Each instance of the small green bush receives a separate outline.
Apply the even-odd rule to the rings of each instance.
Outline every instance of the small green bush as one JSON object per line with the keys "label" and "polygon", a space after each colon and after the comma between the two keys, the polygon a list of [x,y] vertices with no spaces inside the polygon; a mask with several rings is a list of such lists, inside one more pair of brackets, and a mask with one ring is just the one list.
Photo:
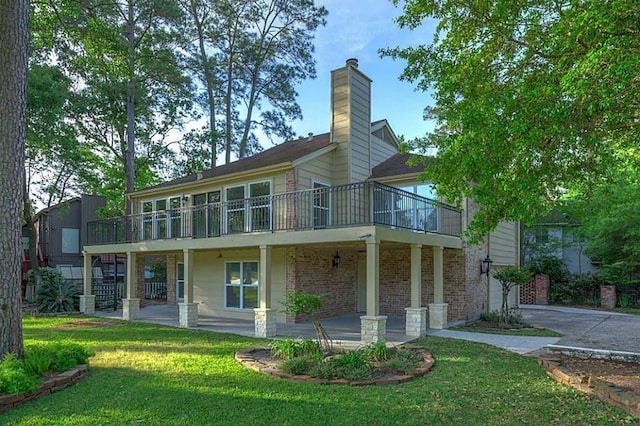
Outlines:
{"label": "small green bush", "polygon": [[287,360],[306,355],[321,354],[321,348],[318,342],[308,338],[298,339],[285,338],[281,340],[276,340],[270,344],[271,357]]}
{"label": "small green bush", "polygon": [[39,383],[37,376],[28,373],[25,369],[23,362],[11,354],[6,354],[0,365],[0,393],[18,394],[19,393],[29,393],[35,391]]}
{"label": "small green bush", "polygon": [[279,366],[281,370],[290,374],[299,375],[305,375],[309,373],[317,364],[321,362],[321,357],[314,355],[305,355],[283,361]]}
{"label": "small green bush", "polygon": [[43,268],[41,271],[43,276],[43,280],[40,286],[36,290],[36,303],[39,312],[44,312],[48,313],[55,312],[71,312],[77,310],[79,297],[80,293],[76,286],[64,280],[60,271],[53,268]]}
{"label": "small green bush", "polygon": [[367,356],[371,361],[378,362],[386,361],[392,356],[393,350],[389,348],[387,348],[385,342],[378,342],[376,343],[372,343],[366,346],[364,350]]}
{"label": "small green bush", "polygon": [[512,308],[507,311],[503,322],[501,318],[501,312],[497,310],[492,311],[487,313],[482,313],[480,316],[480,320],[489,322],[494,323],[499,327],[510,328],[519,328],[528,327],[530,324],[525,323],[522,316],[515,308]]}
{"label": "small green bush", "polygon": [[54,359],[51,366],[51,371],[63,372],[77,365],[86,364],[89,358],[94,355],[94,354],[85,347],[79,344],[64,342],[60,342],[52,345],[52,349],[54,353]]}
{"label": "small green bush", "polygon": [[328,380],[332,380],[340,378],[341,371],[335,368],[335,365],[328,360],[319,363],[310,369],[309,374],[310,376]]}
{"label": "small green bush", "polygon": [[25,350],[23,360],[25,368],[27,372],[36,376],[39,376],[49,371],[54,360],[54,353],[50,347],[42,345],[33,345],[35,346],[26,347]]}

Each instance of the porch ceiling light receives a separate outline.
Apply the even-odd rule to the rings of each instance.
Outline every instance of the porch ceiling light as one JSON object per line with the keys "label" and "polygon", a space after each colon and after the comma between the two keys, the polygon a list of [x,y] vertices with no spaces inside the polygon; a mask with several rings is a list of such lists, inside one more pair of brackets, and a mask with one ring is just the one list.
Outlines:
{"label": "porch ceiling light", "polygon": [[485,274],[488,276],[493,262],[489,256],[488,253],[485,259],[480,261],[480,269],[481,275]]}
{"label": "porch ceiling light", "polygon": [[335,255],[333,258],[332,263],[332,267],[337,269],[340,263],[340,257],[337,251]]}

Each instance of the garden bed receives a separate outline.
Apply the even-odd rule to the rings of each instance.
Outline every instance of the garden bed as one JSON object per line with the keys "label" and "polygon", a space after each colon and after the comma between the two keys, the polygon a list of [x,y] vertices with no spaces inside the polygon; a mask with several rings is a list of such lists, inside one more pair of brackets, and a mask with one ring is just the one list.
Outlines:
{"label": "garden bed", "polygon": [[74,385],[87,376],[87,365],[78,365],[62,373],[45,378],[35,391],[30,393],[8,394],[0,394],[0,413],[3,413],[13,408],[32,400],[41,398]]}
{"label": "garden bed", "polygon": [[313,377],[306,375],[297,375],[286,373],[278,368],[283,361],[282,359],[271,357],[271,348],[265,347],[260,347],[242,351],[236,352],[235,359],[248,368],[268,374],[277,377],[296,381],[330,385],[336,384],[354,386],[389,385],[407,382],[416,377],[422,376],[428,373],[432,368],[434,364],[434,359],[432,355],[423,348],[417,346],[405,345],[403,348],[414,352],[421,357],[421,360],[416,368],[409,372],[403,373],[385,373],[381,371],[372,378],[367,380],[325,379]]}

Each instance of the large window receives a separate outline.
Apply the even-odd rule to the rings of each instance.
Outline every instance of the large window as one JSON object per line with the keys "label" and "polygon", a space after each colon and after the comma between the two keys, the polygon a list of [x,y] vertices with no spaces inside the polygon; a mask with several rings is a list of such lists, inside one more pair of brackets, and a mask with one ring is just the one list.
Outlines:
{"label": "large window", "polygon": [[239,309],[252,309],[258,307],[258,262],[254,261],[243,261],[241,262],[226,262],[225,267],[225,307]]}
{"label": "large window", "polygon": [[174,197],[142,201],[142,239],[161,239],[183,237],[182,220],[182,196],[176,196]]}
{"label": "large window", "polygon": [[[438,228],[437,208],[434,204],[420,201],[410,204],[410,208],[403,208],[406,219],[411,224],[414,229],[437,232]],[[399,188],[408,192],[436,201],[437,197],[434,185],[429,184],[415,184]]]}
{"label": "large window", "polygon": [[196,237],[213,237],[220,236],[220,191],[213,191],[206,193],[198,194],[194,195],[193,200],[194,207],[193,214],[193,235]]}
{"label": "large window", "polygon": [[269,181],[262,181],[239,186],[227,187],[225,191],[226,201],[226,216],[225,220],[227,233],[234,233],[271,230],[271,210],[270,187],[271,185]]}

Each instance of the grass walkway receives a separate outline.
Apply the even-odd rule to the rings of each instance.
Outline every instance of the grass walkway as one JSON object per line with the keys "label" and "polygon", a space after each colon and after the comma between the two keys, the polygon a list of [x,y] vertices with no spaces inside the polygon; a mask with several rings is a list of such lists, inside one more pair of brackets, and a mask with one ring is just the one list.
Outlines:
{"label": "grass walkway", "polygon": [[621,411],[610,407],[587,395],[576,392],[549,379],[533,359],[481,344],[451,339],[428,337],[420,341],[435,357],[436,363],[432,373],[400,386],[366,387],[325,386],[287,381],[245,369],[232,358],[236,350],[267,343],[262,340],[196,330],[185,330],[144,323],[131,323],[93,318],[71,317],[70,318],[24,319],[25,344],[56,340],[70,340],[88,345],[97,354],[90,361],[89,377],[76,386],[0,415],[0,425],[144,425],[291,424],[355,425],[492,424],[620,424],[634,421]]}

